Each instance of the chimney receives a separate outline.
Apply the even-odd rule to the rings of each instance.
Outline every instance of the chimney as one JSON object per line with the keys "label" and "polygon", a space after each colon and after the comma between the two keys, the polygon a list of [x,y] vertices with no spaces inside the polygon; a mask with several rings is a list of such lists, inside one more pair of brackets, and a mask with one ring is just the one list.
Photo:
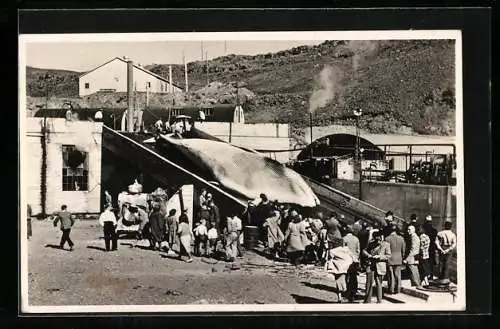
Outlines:
{"label": "chimney", "polygon": [[185,74],[185,91],[187,94],[188,90],[188,78],[187,63],[185,59],[184,52],[183,53],[183,58]]}
{"label": "chimney", "polygon": [[134,119],[133,98],[133,64],[132,60],[128,59],[127,60],[127,131],[129,132],[133,132],[134,130],[133,117]]}
{"label": "chimney", "polygon": [[170,93],[174,92],[173,91],[172,78],[172,67],[173,66],[169,65],[169,86],[168,88]]}

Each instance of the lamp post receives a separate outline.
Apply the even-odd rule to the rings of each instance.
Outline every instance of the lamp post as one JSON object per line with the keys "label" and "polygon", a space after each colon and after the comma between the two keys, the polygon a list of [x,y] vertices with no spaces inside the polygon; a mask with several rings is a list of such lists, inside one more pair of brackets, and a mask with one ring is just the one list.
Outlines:
{"label": "lamp post", "polygon": [[359,120],[362,114],[362,109],[358,109],[360,110],[354,110],[354,114],[356,119],[356,131],[355,160],[358,176],[359,194],[359,198],[361,201],[362,197],[362,168],[361,164],[360,143],[360,137],[359,124]]}

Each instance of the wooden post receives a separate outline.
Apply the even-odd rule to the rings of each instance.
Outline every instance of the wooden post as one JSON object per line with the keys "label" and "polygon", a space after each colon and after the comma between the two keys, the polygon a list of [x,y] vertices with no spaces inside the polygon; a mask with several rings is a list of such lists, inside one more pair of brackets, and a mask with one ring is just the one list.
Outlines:
{"label": "wooden post", "polygon": [[232,122],[229,122],[229,143],[231,143],[232,139]]}

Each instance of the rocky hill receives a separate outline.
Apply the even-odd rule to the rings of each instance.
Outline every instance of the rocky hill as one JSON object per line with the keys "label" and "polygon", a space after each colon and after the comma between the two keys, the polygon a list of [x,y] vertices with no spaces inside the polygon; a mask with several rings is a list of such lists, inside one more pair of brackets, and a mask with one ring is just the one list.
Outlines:
{"label": "rocky hill", "polygon": [[[316,46],[303,46],[280,52],[253,56],[241,56],[231,55],[217,58],[208,62],[208,78],[211,83],[207,86],[207,67],[205,62],[188,63],[189,91],[188,95],[166,96],[155,96],[149,100],[157,105],[224,103],[235,102],[237,82],[241,102],[245,104],[247,122],[288,122],[299,128],[309,123],[309,111],[313,111],[314,125],[342,124],[351,126],[354,122],[353,109],[363,109],[363,115],[359,124],[367,131],[381,133],[413,133],[443,135],[454,134],[455,122],[454,42],[450,40],[422,40],[392,41],[357,42],[328,41]],[[77,72],[57,71],[52,73],[56,76],[54,96],[69,97],[78,95]],[[44,70],[29,69],[27,73],[28,96],[43,96],[39,92]],[[121,106],[113,98],[123,99],[123,95],[93,96],[92,104],[97,105],[101,98],[106,105]],[[182,65],[172,65],[173,81],[182,87],[184,83],[184,74]],[[154,64],[146,68],[167,78],[168,64]],[[74,99],[83,107],[89,106],[89,99]],[[36,98],[30,98],[32,104],[41,102]]]}

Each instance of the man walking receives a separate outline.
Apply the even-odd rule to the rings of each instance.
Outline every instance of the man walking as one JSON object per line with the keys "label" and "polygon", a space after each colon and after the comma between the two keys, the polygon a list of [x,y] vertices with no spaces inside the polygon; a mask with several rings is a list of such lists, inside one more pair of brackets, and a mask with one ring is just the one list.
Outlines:
{"label": "man walking", "polygon": [[397,227],[393,224],[390,229],[391,230],[390,234],[386,237],[385,241],[390,244],[391,255],[388,260],[388,270],[389,274],[388,279],[388,288],[390,294],[399,294],[401,291],[401,269],[405,252],[406,247],[404,238],[397,233]]}
{"label": "man walking", "polygon": [[438,232],[435,242],[437,250],[439,254],[439,280],[444,281],[449,280],[449,272],[450,264],[452,256],[452,251],[455,250],[457,241],[456,235],[451,231],[452,223],[451,219],[446,219],[444,226],[444,230]]}
{"label": "man walking", "polygon": [[113,209],[111,205],[108,205],[104,212],[100,215],[99,220],[100,225],[103,227],[104,238],[105,242],[105,248],[108,253],[110,250],[110,241],[111,243],[111,250],[116,251],[117,249],[117,237],[116,230],[117,222],[115,214],[113,213]]}
{"label": "man walking", "polygon": [[359,262],[360,252],[361,252],[359,239],[354,235],[351,227],[347,227],[346,234],[343,239],[345,244],[349,250],[352,256],[353,261],[349,267],[347,271],[347,297],[349,302],[353,302],[357,292],[358,286],[357,273],[358,275]]}
{"label": "man walking", "polygon": [[418,236],[415,231],[415,227],[412,225],[408,225],[408,233],[410,245],[409,246],[407,255],[404,260],[403,263],[407,265],[407,267],[410,272],[410,278],[412,286],[416,286],[417,288],[421,288],[421,284],[420,277],[418,267],[418,260],[417,258],[419,254],[420,250],[420,240]]}
{"label": "man walking", "polygon": [[71,229],[75,221],[71,213],[67,211],[67,205],[61,205],[61,211],[56,214],[53,224],[55,228],[60,221],[60,228],[62,232],[62,236],[60,242],[60,249],[64,249],[65,244],[67,241],[70,248],[69,250],[73,252],[74,244],[70,238]]}

